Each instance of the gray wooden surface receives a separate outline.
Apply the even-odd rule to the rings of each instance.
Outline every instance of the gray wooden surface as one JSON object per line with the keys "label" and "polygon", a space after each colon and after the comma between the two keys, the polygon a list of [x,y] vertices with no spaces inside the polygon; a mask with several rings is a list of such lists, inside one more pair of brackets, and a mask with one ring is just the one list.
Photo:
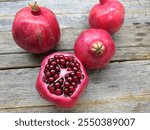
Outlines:
{"label": "gray wooden surface", "polygon": [[[75,107],[70,109],[61,109],[46,101],[40,98],[35,89],[35,83],[41,62],[45,55],[34,55],[26,52],[15,44],[11,35],[11,26],[16,12],[21,8],[27,6],[28,0],[0,0],[0,112],[150,112],[150,0],[119,0],[125,5],[126,11],[126,17],[124,25],[120,31],[113,35],[113,37],[116,42],[117,52],[107,68],[101,71],[88,71],[90,78],[90,82],[88,87],[83,94]],[[41,5],[50,8],[55,12],[60,23],[62,36],[60,43],[55,49],[54,51],[73,51],[74,42],[79,33],[88,27],[88,13],[91,8],[99,0],[64,0],[66,1],[58,0],[36,0]]]}

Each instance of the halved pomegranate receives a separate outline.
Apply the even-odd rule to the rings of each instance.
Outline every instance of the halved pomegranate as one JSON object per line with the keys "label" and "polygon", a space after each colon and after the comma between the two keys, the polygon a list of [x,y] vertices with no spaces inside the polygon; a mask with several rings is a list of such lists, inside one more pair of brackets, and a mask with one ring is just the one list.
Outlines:
{"label": "halved pomegranate", "polygon": [[45,99],[52,102],[57,105],[61,107],[73,107],[83,91],[87,86],[88,84],[88,76],[82,64],[76,56],[70,53],[64,52],[57,52],[59,53],[54,53],[46,57],[42,62],[41,67],[37,80],[36,84],[36,88],[40,95]]}

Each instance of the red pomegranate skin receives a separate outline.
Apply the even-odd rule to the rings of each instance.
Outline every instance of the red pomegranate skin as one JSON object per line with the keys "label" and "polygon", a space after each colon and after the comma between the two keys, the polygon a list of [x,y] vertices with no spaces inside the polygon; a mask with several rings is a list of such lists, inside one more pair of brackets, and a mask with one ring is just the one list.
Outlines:
{"label": "red pomegranate skin", "polygon": [[[89,79],[85,69],[84,68],[84,67],[80,61],[76,56],[71,53],[65,52],[58,52],[51,54],[44,58],[44,60],[42,62],[41,66],[36,83],[36,88],[38,92],[42,98],[53,103],[57,106],[64,108],[70,108],[74,106],[84,90],[87,86],[89,81]],[[50,92],[48,89],[48,84],[47,84],[44,82],[43,81],[44,72],[46,64],[48,64],[48,60],[53,57],[57,55],[72,56],[77,60],[80,65],[81,70],[83,75],[84,75],[84,77],[81,81],[81,83],[77,86],[75,90],[71,96],[64,96],[64,94],[58,95],[51,93]],[[63,86],[64,85],[66,81],[65,80],[67,80],[63,77],[65,77],[65,74],[68,74],[64,71],[60,71],[59,77],[58,79],[53,82],[55,82],[62,77],[64,78],[64,80]],[[72,71],[67,72],[69,73]],[[63,90],[65,90],[64,87]],[[52,82],[51,84],[53,84]]]}
{"label": "red pomegranate skin", "polygon": [[60,29],[59,24],[54,13],[50,10],[44,7],[39,7],[38,11],[32,11],[30,7],[27,7],[23,8],[19,11],[16,14],[13,24],[12,28],[12,32],[13,38],[17,45],[18,45],[22,48],[31,53],[44,53],[51,50],[56,46],[59,41],[60,37]]}
{"label": "red pomegranate skin", "polygon": [[[113,40],[108,32],[102,29],[89,29],[82,32],[81,33],[78,37],[75,43],[74,47],[74,51],[76,55],[80,60],[82,62],[86,69],[92,70],[97,69],[101,69],[105,68],[110,61],[113,56],[115,53],[115,44]],[[97,45],[97,43],[100,43],[101,47],[97,48],[97,50],[92,50],[95,44]],[[98,53],[95,52],[98,51]],[[100,52],[102,53],[99,53]]]}
{"label": "red pomegranate skin", "polygon": [[122,4],[117,0],[100,0],[100,3],[96,4],[91,10],[89,14],[89,23],[91,27],[92,28],[103,29],[107,31],[111,34],[112,34],[118,31],[122,26],[124,22],[125,10],[123,4]]}

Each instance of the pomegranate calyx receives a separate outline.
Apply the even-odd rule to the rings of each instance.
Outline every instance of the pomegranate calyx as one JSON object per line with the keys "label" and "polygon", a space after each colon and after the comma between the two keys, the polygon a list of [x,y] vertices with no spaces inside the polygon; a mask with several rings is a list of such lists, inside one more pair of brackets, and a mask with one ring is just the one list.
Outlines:
{"label": "pomegranate calyx", "polygon": [[34,4],[29,3],[29,7],[31,8],[31,11],[36,12],[38,12],[40,7],[39,6],[35,0]]}
{"label": "pomegranate calyx", "polygon": [[92,52],[94,52],[94,54],[98,55],[102,55],[103,54],[105,50],[105,46],[99,41],[95,42],[94,42],[92,46],[92,50],[91,48]]}

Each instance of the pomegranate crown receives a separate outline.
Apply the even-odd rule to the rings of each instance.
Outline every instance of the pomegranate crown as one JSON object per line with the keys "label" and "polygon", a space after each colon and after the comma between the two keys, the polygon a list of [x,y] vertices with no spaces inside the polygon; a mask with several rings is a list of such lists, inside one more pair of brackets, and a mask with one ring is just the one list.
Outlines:
{"label": "pomegranate crown", "polygon": [[39,6],[37,2],[35,0],[34,4],[29,3],[29,6],[33,12],[37,12],[39,10]]}
{"label": "pomegranate crown", "polygon": [[105,46],[99,41],[95,42],[94,42],[91,49],[94,54],[98,55],[102,55],[103,54],[105,50]]}

